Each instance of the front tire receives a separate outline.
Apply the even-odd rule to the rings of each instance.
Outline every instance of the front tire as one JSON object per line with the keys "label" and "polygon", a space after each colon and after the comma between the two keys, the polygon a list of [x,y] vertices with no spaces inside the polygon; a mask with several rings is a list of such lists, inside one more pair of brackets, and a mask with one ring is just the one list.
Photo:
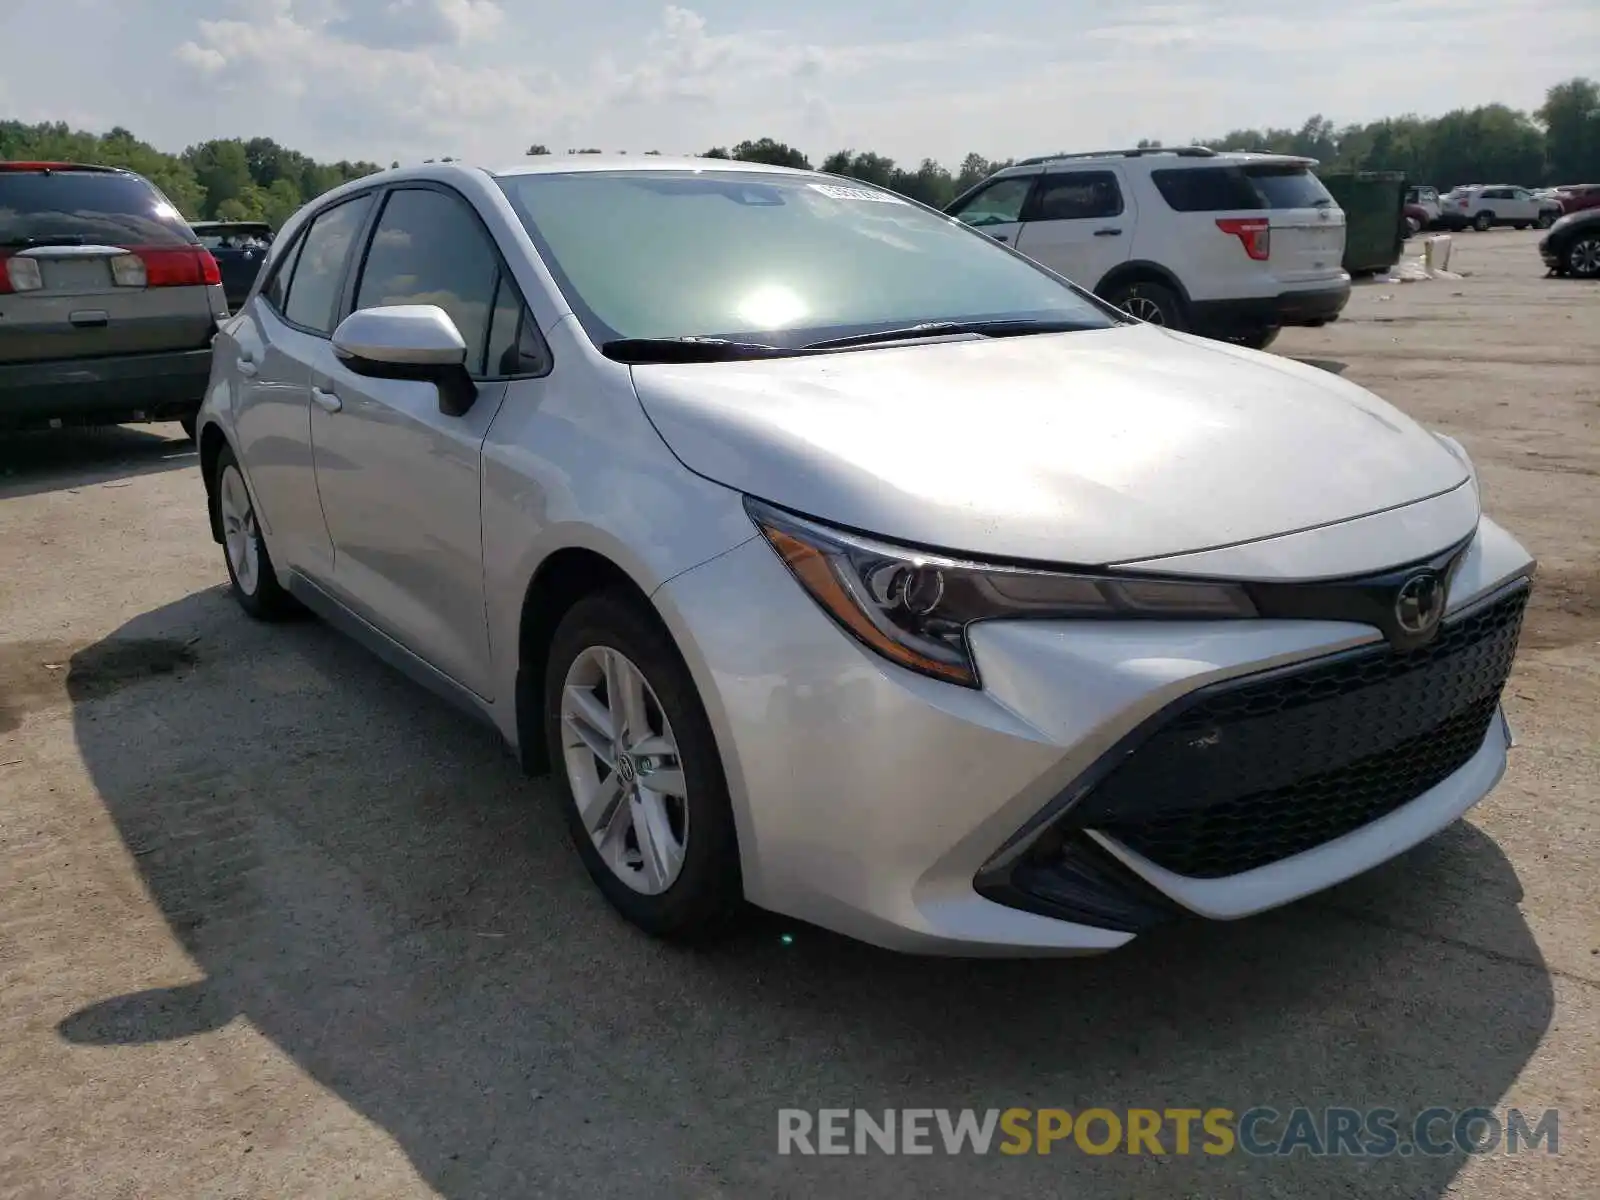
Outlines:
{"label": "front tire", "polygon": [[1552,214],[1548,212],[1542,212],[1539,216],[1536,222],[1536,227],[1542,230],[1550,228],[1554,223],[1557,218]]}
{"label": "front tire", "polygon": [[1479,212],[1472,221],[1473,228],[1479,232],[1485,232],[1491,229],[1494,224],[1495,219],[1493,214],[1489,212]]}
{"label": "front tire", "polygon": [[1188,330],[1187,317],[1181,299],[1172,289],[1154,282],[1138,281],[1115,288],[1105,299],[1110,303],[1131,315],[1148,323],[1182,331]]}
{"label": "front tire", "polygon": [[670,637],[634,597],[618,589],[579,600],[560,622],[552,641],[544,683],[544,732],[569,832],[588,873],[607,900],[630,922],[653,936],[678,941],[704,941],[725,930],[744,904],[737,838],[721,757],[694,682]]}
{"label": "front tire", "polygon": [[1590,279],[1600,278],[1600,236],[1589,235],[1575,239],[1568,247],[1563,257],[1566,273],[1579,278]]}
{"label": "front tire", "polygon": [[278,621],[296,614],[300,607],[280,585],[255,515],[253,500],[231,447],[223,447],[215,464],[214,501],[223,535],[224,555],[233,596],[247,614],[258,620]]}

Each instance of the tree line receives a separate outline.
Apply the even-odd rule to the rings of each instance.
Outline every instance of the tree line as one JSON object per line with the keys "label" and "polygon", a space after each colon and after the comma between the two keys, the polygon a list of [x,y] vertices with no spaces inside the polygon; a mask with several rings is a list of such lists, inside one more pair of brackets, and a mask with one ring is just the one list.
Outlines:
{"label": "tree line", "polygon": [[[1408,115],[1341,127],[1318,113],[1295,128],[1236,129],[1218,138],[1195,139],[1192,144],[1231,150],[1264,150],[1316,158],[1326,170],[1401,170],[1414,182],[1446,188],[1462,183],[1499,182],[1528,185],[1600,182],[1600,82],[1576,77],[1549,88],[1542,106],[1530,114],[1495,103],[1431,118]],[[63,123],[26,124],[0,120],[0,159],[78,161],[125,167],[152,179],[189,219],[264,220],[277,227],[305,202],[338,185],[381,169],[375,162],[322,163],[267,138],[209,140],[174,154],[163,153],[121,126],[101,135],[71,129]],[[953,170],[928,157],[910,167],[878,153],[850,148],[836,151],[814,164],[823,171],[869,181],[939,208],[1010,161],[969,153]],[[802,168],[814,165],[802,150],[765,136],[705,151],[704,156]],[[549,154],[548,146],[536,143],[527,148],[528,155]],[[567,150],[572,154],[601,153],[591,147]],[[1141,147],[1159,147],[1160,142],[1144,140]]]}

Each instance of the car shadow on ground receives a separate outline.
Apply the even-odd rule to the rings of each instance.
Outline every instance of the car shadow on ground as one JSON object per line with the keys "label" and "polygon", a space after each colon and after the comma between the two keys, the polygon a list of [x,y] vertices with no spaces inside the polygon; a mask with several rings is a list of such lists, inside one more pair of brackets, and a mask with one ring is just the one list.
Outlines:
{"label": "car shadow on ground", "polygon": [[1250,921],[1178,928],[1098,960],[981,962],[901,957],[767,916],[715,951],[672,950],[636,934],[604,907],[569,848],[547,785],[525,779],[493,735],[440,704],[314,620],[271,628],[247,621],[219,589],[147,614],[72,656],[67,679],[79,750],[152,897],[205,979],[175,988],[110,996],[57,1019],[70,1042],[116,1048],[199,1034],[244,1017],[314,1079],[394,1137],[425,1181],[445,1197],[875,1195],[1122,1195],[1443,1196],[1466,1157],[1272,1158],[1201,1153],[1095,1157],[1062,1145],[1049,1157],[778,1157],[777,1110],[788,1107],[1114,1108],[1387,1107],[1404,1112],[1498,1104],[1552,1023],[1553,986],[1518,908],[1520,889],[1510,863],[1469,824],[1324,898]]}
{"label": "car shadow on ground", "polygon": [[0,431],[0,500],[122,480],[135,476],[188,467],[197,463],[197,451],[176,423],[155,425],[71,427],[55,430]]}

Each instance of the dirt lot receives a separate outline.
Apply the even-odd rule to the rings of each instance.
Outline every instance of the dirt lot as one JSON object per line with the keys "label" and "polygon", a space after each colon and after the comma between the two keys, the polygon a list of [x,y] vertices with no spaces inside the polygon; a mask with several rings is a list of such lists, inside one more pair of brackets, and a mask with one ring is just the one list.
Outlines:
{"label": "dirt lot", "polygon": [[[272,629],[245,620],[224,593],[222,559],[205,530],[195,458],[172,427],[0,441],[0,1195],[36,1197],[998,1197],[1002,1196],[1567,1197],[1588,1194],[1600,1172],[1600,853],[1600,288],[1541,277],[1530,232],[1458,238],[1459,281],[1363,286],[1339,325],[1284,335],[1276,349],[1345,374],[1461,439],[1480,463],[1489,510],[1537,553],[1544,573],[1507,701],[1521,740],[1505,782],[1466,824],[1334,893],[1260,919],[1151,938],[1106,959],[1035,964],[907,960],[770,920],[715,954],[673,952],[625,929],[582,877],[543,787],[523,780],[495,740],[313,621]],[[1562,1153],[1370,1159],[1139,1157],[778,1158],[778,1107],[1094,1106],[1559,1107]]]}

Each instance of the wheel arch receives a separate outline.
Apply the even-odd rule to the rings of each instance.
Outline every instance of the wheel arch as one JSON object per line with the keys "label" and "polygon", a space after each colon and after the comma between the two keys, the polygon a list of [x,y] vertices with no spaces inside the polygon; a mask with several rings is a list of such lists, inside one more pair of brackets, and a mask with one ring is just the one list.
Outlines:
{"label": "wheel arch", "polygon": [[569,545],[551,553],[541,561],[526,586],[518,622],[515,722],[518,751],[524,767],[530,774],[547,774],[551,765],[542,716],[544,677],[548,664],[551,641],[564,615],[580,600],[601,591],[616,590],[624,592],[665,631],[667,627],[645,589],[616,561],[595,549]]}
{"label": "wheel arch", "polygon": [[1117,265],[1101,279],[1094,289],[1094,294],[1103,300],[1109,300],[1118,288],[1142,282],[1155,283],[1167,287],[1175,293],[1187,311],[1192,302],[1189,292],[1176,275],[1167,268],[1150,260],[1130,260]]}
{"label": "wheel arch", "polygon": [[203,483],[206,490],[208,517],[213,540],[220,545],[224,540],[217,497],[216,480],[216,467],[223,450],[229,447],[228,439],[217,422],[208,422],[199,430],[198,449]]}

